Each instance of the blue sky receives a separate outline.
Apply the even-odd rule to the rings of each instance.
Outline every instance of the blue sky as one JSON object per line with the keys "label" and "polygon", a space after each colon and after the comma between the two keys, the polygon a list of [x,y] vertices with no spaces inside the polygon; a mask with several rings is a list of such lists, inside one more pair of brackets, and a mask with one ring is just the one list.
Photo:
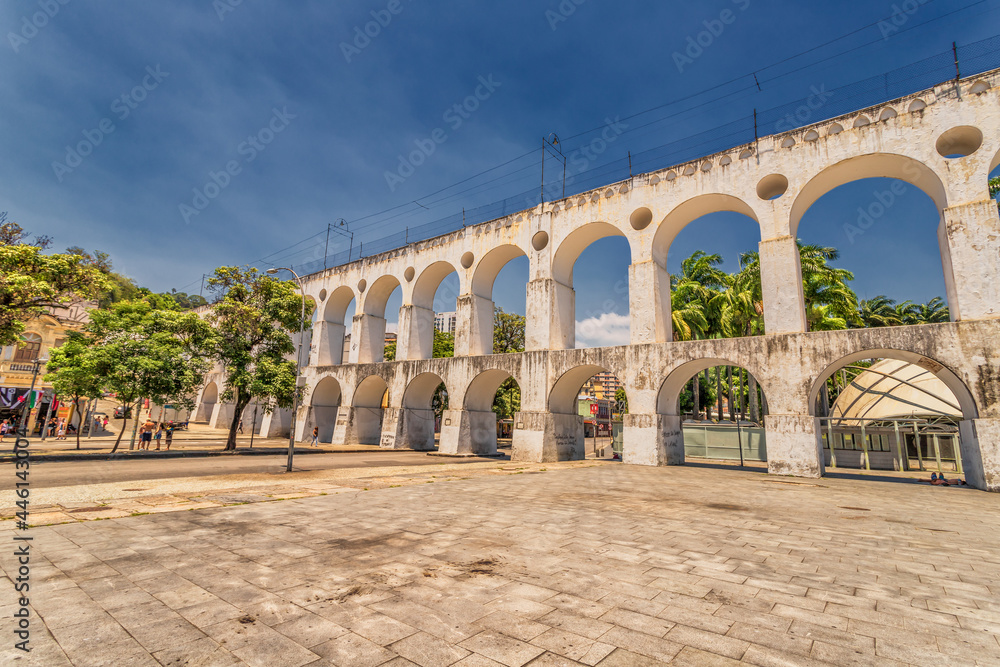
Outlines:
{"label": "blue sky", "polygon": [[[749,118],[752,108],[768,109],[805,96],[812,85],[842,86],[995,33],[1000,0],[930,0],[818,3],[717,0],[712,2],[614,3],[596,0],[488,3],[409,0],[281,3],[249,0],[130,3],[12,0],[1,5],[0,209],[32,231],[54,235],[58,248],[74,245],[110,251],[118,269],[153,289],[197,291],[201,275],[219,265],[249,263],[313,236],[272,261],[301,265],[322,256],[326,223],[343,218],[351,223],[357,245],[538,188],[540,138],[556,131],[568,152],[594,135],[567,139],[612,119],[673,102],[674,106],[638,119],[575,183],[587,187],[620,178],[626,152],[648,156],[647,169],[658,165],[649,149]],[[799,231],[803,240],[840,247],[858,293],[924,301],[943,292],[933,205],[912,188],[879,224],[851,244],[842,227],[883,183],[867,180],[833,192],[811,208]],[[578,319],[595,318],[591,345],[616,326],[605,314],[626,315],[628,299],[613,287],[626,276],[627,252],[620,240],[605,240],[587,250],[581,260],[600,271],[577,272]],[[671,251],[672,262],[699,248],[723,254],[732,269],[739,252],[756,248],[757,230],[738,216],[720,214],[700,219],[683,231]],[[523,312],[524,261],[507,267],[498,282],[496,301],[508,310]],[[678,67],[674,54],[728,11],[732,18],[698,57]],[[404,156],[431,140],[435,150],[406,177],[386,179]],[[753,71],[761,73],[762,91],[716,86]],[[478,109],[460,116],[451,108],[479,91]],[[888,34],[876,22],[895,14],[901,30]],[[509,161],[508,165],[436,195],[431,194]],[[366,40],[357,34],[378,19],[377,35]],[[346,240],[334,235],[333,250],[346,250]],[[84,141],[88,156],[67,151]],[[723,99],[707,105],[706,89]]]}

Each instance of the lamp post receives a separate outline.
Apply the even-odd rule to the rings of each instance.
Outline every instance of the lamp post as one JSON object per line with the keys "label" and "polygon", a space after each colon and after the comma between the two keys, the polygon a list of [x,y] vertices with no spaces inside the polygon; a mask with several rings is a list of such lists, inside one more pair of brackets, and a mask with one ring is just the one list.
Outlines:
{"label": "lamp post", "polygon": [[296,418],[298,403],[298,394],[300,387],[300,368],[302,344],[304,332],[305,306],[305,295],[301,279],[295,271],[287,267],[267,268],[267,273],[273,275],[282,270],[289,271],[294,276],[302,297],[302,308],[299,326],[299,336],[295,366],[295,392],[293,396],[293,405],[291,417],[286,472],[292,472]]}
{"label": "lamp post", "polygon": [[33,367],[32,379],[28,394],[25,397],[25,404],[22,409],[22,415],[21,422],[18,429],[18,435],[21,437],[27,437],[27,423],[30,416],[30,404],[40,367],[48,362],[47,358],[37,358],[32,361]]}

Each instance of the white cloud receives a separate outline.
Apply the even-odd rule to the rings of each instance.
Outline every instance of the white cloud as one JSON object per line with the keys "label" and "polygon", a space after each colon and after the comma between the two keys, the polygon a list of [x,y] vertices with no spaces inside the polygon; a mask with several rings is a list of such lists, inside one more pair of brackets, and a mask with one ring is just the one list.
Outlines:
{"label": "white cloud", "polygon": [[576,348],[615,346],[629,344],[629,316],[615,313],[604,313],[599,316],[576,322]]}

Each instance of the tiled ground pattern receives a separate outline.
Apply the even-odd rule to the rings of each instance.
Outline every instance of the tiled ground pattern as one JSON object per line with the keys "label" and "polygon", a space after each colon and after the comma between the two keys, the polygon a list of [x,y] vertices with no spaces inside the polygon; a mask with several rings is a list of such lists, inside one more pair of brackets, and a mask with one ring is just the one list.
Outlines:
{"label": "tiled ground pattern", "polygon": [[[846,479],[784,480],[754,472],[698,467],[659,469],[606,465],[491,478],[466,479],[276,502],[35,528],[32,601],[36,612],[30,658],[9,648],[14,597],[10,581],[2,582],[0,664],[75,665],[257,665],[266,667],[412,665],[496,666],[599,665],[810,665],[1000,665],[1000,497],[971,490]],[[14,567],[10,549],[3,549],[0,561],[8,576]]]}

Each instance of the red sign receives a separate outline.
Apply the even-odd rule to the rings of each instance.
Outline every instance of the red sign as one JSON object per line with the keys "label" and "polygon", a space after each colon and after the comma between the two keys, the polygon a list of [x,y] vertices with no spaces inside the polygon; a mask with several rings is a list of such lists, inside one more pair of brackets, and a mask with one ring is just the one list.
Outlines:
{"label": "red sign", "polygon": [[590,405],[590,413],[593,415],[597,415],[599,412],[599,405],[595,403]]}

